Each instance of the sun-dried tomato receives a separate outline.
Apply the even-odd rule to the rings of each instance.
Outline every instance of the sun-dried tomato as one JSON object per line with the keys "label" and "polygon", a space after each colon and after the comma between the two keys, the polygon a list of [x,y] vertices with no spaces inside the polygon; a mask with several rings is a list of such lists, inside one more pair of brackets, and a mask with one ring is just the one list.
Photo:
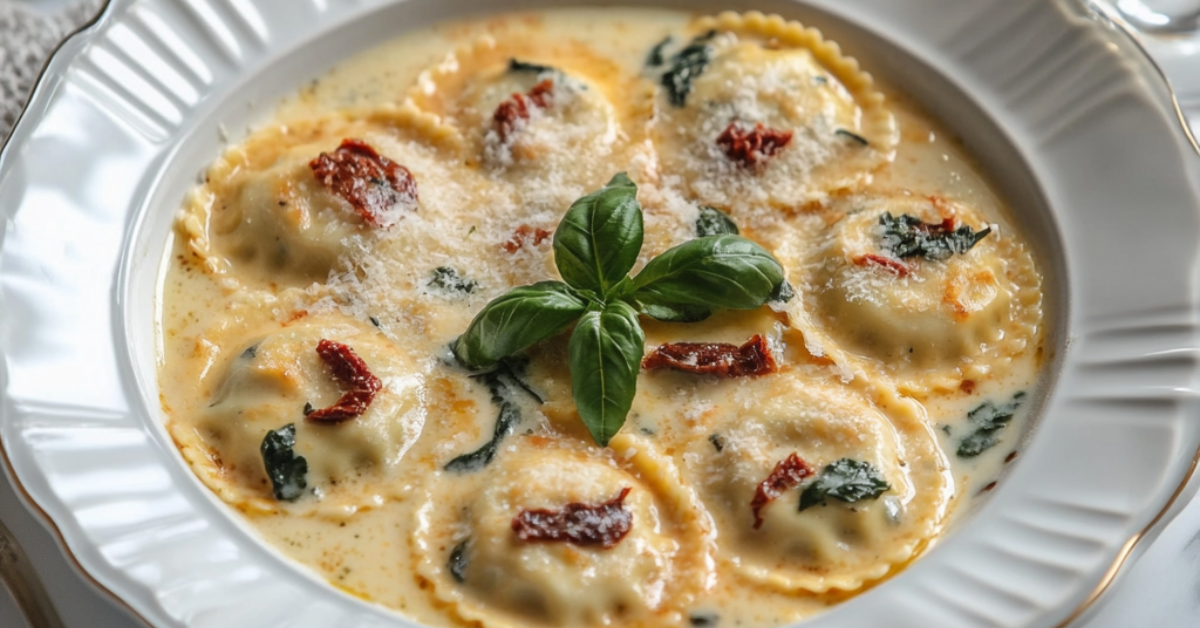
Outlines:
{"label": "sun-dried tomato", "polygon": [[306,420],[317,422],[339,423],[356,418],[364,413],[382,386],[382,381],[371,373],[366,363],[349,346],[323,338],[318,344],[316,350],[323,362],[331,368],[335,380],[346,389],[340,398],[332,405],[307,414]]}
{"label": "sun-dried tomato", "polygon": [[752,167],[758,164],[760,159],[764,160],[772,157],[789,144],[793,136],[793,131],[782,131],[765,127],[762,123],[758,123],[752,128],[743,127],[737,120],[730,123],[716,141],[728,158],[746,167]]}
{"label": "sun-dried tomato", "polygon": [[404,212],[416,210],[418,199],[416,180],[408,169],[377,153],[371,146],[360,140],[347,138],[333,153],[323,152],[308,164],[319,182],[335,194],[346,200],[366,222],[377,227],[389,228],[402,218]]}
{"label": "sun-dried tomato", "polygon": [[795,453],[791,453],[788,457],[777,463],[770,475],[760,483],[750,504],[755,520],[754,529],[760,529],[764,521],[761,515],[761,510],[788,489],[795,487],[802,481],[813,474],[813,470]]}
{"label": "sun-dried tomato", "polygon": [[569,503],[562,510],[522,510],[512,521],[512,528],[520,541],[533,542],[565,542],[577,545],[599,545],[606,549],[615,546],[628,534],[632,527],[633,514],[624,508],[623,502],[632,489],[626,486],[616,497],[600,504]]}
{"label": "sun-dried tomato", "polygon": [[531,118],[531,107],[544,109],[550,105],[554,83],[553,79],[545,79],[533,87],[528,94],[513,93],[510,97],[501,103],[494,112],[493,117],[500,140],[504,141],[524,123]]}
{"label": "sun-dried tomato", "polygon": [[641,365],[643,369],[670,368],[694,373],[711,374],[726,378],[763,375],[774,372],[778,369],[765,338],[759,333],[741,346],[725,343],[673,343],[661,345],[644,358]]}
{"label": "sun-dried tomato", "polygon": [[875,265],[883,268],[895,274],[900,277],[906,277],[912,270],[908,265],[898,260],[875,254],[866,254],[854,258],[854,263],[860,266],[865,266],[869,264]]}
{"label": "sun-dried tomato", "polygon": [[535,228],[525,224],[521,224],[514,232],[512,237],[501,246],[507,253],[515,253],[529,243],[536,247],[554,234],[542,228]]}

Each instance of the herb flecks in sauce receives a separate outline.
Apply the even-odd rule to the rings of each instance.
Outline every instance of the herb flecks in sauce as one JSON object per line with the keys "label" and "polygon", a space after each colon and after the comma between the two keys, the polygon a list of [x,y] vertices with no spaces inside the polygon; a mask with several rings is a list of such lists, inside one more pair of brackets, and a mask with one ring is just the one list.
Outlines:
{"label": "herb flecks in sauce", "polygon": [[952,218],[948,218],[939,223],[925,223],[918,218],[907,214],[895,217],[888,211],[880,216],[883,247],[895,257],[900,259],[919,256],[929,260],[938,261],[944,260],[955,254],[964,254],[990,233],[990,226],[976,232],[967,224],[955,227],[956,221]]}
{"label": "herb flecks in sauce", "polygon": [[599,504],[569,503],[560,510],[523,510],[513,520],[511,526],[518,539],[527,542],[563,542],[583,546],[597,545],[606,549],[613,548],[632,530],[633,514],[624,508],[624,500],[632,489],[626,486],[614,498]]}
{"label": "herb flecks in sauce", "polygon": [[891,488],[877,468],[868,462],[847,458],[843,458],[823,468],[816,480],[809,484],[801,494],[799,510],[803,511],[811,507],[825,504],[828,498],[834,498],[846,503],[852,503],[867,499],[875,499]]}
{"label": "herb flecks in sauce", "polygon": [[1024,400],[1026,394],[1022,391],[1015,394],[1008,403],[997,406],[992,401],[987,401],[969,412],[967,418],[970,425],[974,427],[973,431],[962,439],[956,453],[959,458],[973,458],[999,443],[999,431],[1007,426]]}
{"label": "herb flecks in sauce", "polygon": [[274,496],[281,501],[294,501],[301,497],[307,487],[306,477],[308,470],[307,459],[294,453],[296,429],[294,424],[288,424],[276,430],[268,431],[262,442],[260,449],[267,474],[271,482]]}
{"label": "herb flecks in sauce", "polygon": [[605,446],[625,422],[636,391],[636,381],[645,348],[638,313],[662,320],[691,321],[706,318],[715,308],[752,309],[762,306],[778,292],[784,280],[782,266],[761,246],[738,236],[717,236],[695,239],[675,247],[652,259],[635,278],[628,275],[636,262],[643,242],[643,223],[636,185],[622,172],[603,188],[577,200],[568,210],[554,233],[554,260],[565,282],[546,281],[514,289],[487,304],[453,346],[456,357],[470,369],[488,369],[501,359],[559,333],[576,323],[568,345],[572,380],[572,392],[577,410],[596,443]]}

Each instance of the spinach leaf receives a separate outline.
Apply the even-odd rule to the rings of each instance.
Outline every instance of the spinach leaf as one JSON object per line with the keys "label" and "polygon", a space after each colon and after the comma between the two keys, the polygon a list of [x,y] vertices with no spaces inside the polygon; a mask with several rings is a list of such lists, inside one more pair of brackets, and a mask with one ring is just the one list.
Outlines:
{"label": "spinach leaf", "polygon": [[839,128],[835,130],[835,134],[846,138],[864,147],[869,145],[869,141],[865,138],[846,129]]}
{"label": "spinach leaf", "polygon": [[573,396],[579,413],[594,439],[600,446],[605,446],[624,423],[636,391],[636,381],[644,351],[644,334],[639,324],[637,312],[626,303],[618,301],[610,304],[602,311],[590,311],[582,317],[570,339],[569,348]]}
{"label": "spinach leaf", "polygon": [[711,236],[693,240],[672,248],[650,261],[633,280],[631,297],[649,317],[655,306],[697,306],[709,308],[753,309],[769,301],[784,280],[783,268],[770,253],[755,243],[739,236]]}
{"label": "spinach leaf", "polygon": [[666,48],[673,40],[672,36],[667,36],[653,47],[647,57],[645,65],[649,67],[657,67],[663,65],[665,62],[664,52]]}
{"label": "spinach leaf", "polygon": [[964,254],[991,232],[989,226],[977,232],[966,224],[952,230],[945,224],[925,223],[918,218],[905,214],[897,218],[888,211],[879,217],[883,228],[882,245],[898,258],[920,256],[930,260],[939,261],[947,259],[954,254]]}
{"label": "spinach leaf", "polygon": [[294,422],[276,430],[268,431],[261,444],[260,450],[268,476],[272,485],[274,496],[281,501],[294,501],[301,497],[307,487],[306,476],[308,469],[307,461],[304,457],[295,455],[294,451],[296,430]]}
{"label": "spinach leaf", "polygon": [[697,322],[707,319],[713,312],[711,308],[703,306],[686,304],[673,304],[645,302],[638,304],[640,312],[654,319],[667,322],[680,322],[684,323]]}
{"label": "spinach leaf", "polygon": [[492,366],[500,359],[522,350],[565,329],[587,309],[587,302],[566,284],[554,281],[544,281],[527,286],[517,287],[487,304],[472,321],[467,330],[454,344],[454,354],[467,368],[480,369]]}
{"label": "spinach leaf", "polygon": [[873,500],[892,487],[884,480],[881,472],[868,462],[842,458],[825,467],[815,481],[811,482],[801,495],[799,506],[800,511],[826,503],[826,499],[831,497],[847,503],[852,503],[869,498]]}
{"label": "spinach leaf", "polygon": [[465,571],[467,567],[466,550],[468,541],[464,540],[456,545],[451,552],[448,561],[448,570],[451,576],[456,582],[461,584],[465,582]]}
{"label": "spinach leaf", "polygon": [[997,444],[999,440],[998,432],[1009,423],[1024,400],[1026,394],[1022,391],[1015,394],[1009,402],[999,406],[987,401],[968,413],[968,420],[975,429],[961,440],[956,453],[959,458],[971,458],[979,455]]}
{"label": "spinach leaf", "polygon": [[509,387],[497,371],[484,376],[484,380],[490,391],[492,402],[498,405],[499,409],[491,438],[483,445],[471,452],[458,456],[451,460],[443,467],[446,471],[466,473],[477,471],[483,468],[492,461],[502,440],[512,432],[521,419],[519,407],[512,401]]}
{"label": "spinach leaf", "polygon": [[509,58],[508,71],[518,73],[531,73],[535,74],[552,73],[556,73],[559,71],[555,68],[550,66],[520,60],[513,58]]}
{"label": "spinach leaf", "polygon": [[477,288],[478,284],[476,281],[467,279],[461,276],[457,270],[451,267],[443,266],[434,269],[429,285],[445,292],[467,294],[471,293]]}
{"label": "spinach leaf", "polygon": [[709,206],[701,206],[699,212],[699,216],[696,222],[696,229],[699,237],[723,235],[739,235],[739,230],[736,224],[726,213]]}
{"label": "spinach leaf", "polygon": [[696,38],[672,58],[672,66],[661,76],[661,83],[666,90],[670,103],[676,107],[682,107],[686,105],[686,100],[692,89],[694,80],[702,74],[712,60],[714,52],[713,48],[706,43],[716,35],[715,31],[711,31]]}
{"label": "spinach leaf", "polygon": [[556,265],[563,279],[574,288],[591,290],[604,296],[629,273],[636,261],[643,242],[643,223],[641,207],[636,197],[636,186],[625,173],[617,173],[604,188],[580,198],[571,205],[555,231],[553,245]]}

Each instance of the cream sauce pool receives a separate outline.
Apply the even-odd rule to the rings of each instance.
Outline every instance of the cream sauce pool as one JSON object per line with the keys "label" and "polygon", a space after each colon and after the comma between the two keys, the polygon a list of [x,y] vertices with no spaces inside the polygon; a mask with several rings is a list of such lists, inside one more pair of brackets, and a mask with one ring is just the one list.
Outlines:
{"label": "cream sauce pool", "polygon": [[[1045,356],[1040,271],[1001,199],[955,138],[882,77],[873,81],[811,30],[751,15],[704,18],[663,9],[566,9],[456,22],[403,36],[348,60],[283,103],[274,118],[217,160],[181,210],[161,296],[160,389],[171,435],[198,476],[279,550],[344,591],[433,626],[608,625],[776,626],[815,614],[892,576],[930,547],[1015,456]],[[749,311],[723,311],[700,323],[663,323],[642,316],[647,352],[667,342],[720,342],[740,345],[756,334],[766,337],[779,371],[757,377],[723,379],[686,372],[643,371],[627,424],[605,449],[595,445],[574,409],[565,334],[532,346],[510,373],[479,377],[458,366],[448,348],[487,302],[513,287],[557,277],[549,235],[569,205],[624,170],[634,180],[645,215],[645,245],[638,265],[695,235],[702,205],[717,208],[779,259],[797,296]],[[314,176],[311,162],[349,138],[361,140],[411,174],[417,188],[393,226],[381,227]],[[781,491],[756,529],[749,501],[777,464],[795,452],[818,472],[840,460],[866,461],[888,484],[883,494],[796,510],[806,483]],[[613,548],[517,540],[511,522],[519,511],[606,502],[627,487],[632,529]],[[940,259],[894,257],[879,247],[884,213],[989,232],[971,248]],[[315,350],[324,339],[350,346],[381,384],[362,416],[336,424],[314,424],[305,414],[335,404],[348,387]],[[715,140],[726,127],[752,134],[754,123],[793,132],[783,149],[757,152],[765,165],[749,167]],[[265,438],[290,424],[294,443],[278,464],[305,458],[305,487],[284,501],[267,469]],[[680,107],[660,77],[676,67],[691,43],[710,55]],[[504,130],[497,112],[518,95],[529,111]],[[495,443],[485,463],[453,466],[450,462]],[[547,76],[554,86],[548,105],[530,99]],[[509,58],[552,67],[531,72],[510,69]],[[512,429],[494,440],[500,419]],[[661,41],[661,63],[647,62]]]}

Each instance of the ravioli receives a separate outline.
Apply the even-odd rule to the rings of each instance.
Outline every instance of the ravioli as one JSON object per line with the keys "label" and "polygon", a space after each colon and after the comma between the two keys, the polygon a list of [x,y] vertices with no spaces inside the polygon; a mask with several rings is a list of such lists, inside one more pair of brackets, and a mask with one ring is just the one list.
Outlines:
{"label": "ravioli", "polygon": [[415,106],[438,117],[463,136],[467,161],[478,163],[492,174],[515,185],[523,202],[539,210],[561,211],[574,199],[603,184],[617,170],[624,169],[637,138],[643,135],[632,123],[650,107],[649,92],[636,81],[620,78],[620,71],[613,62],[577,40],[561,40],[541,43],[506,41],[485,37],[473,44],[459,48],[420,76],[407,96]]}
{"label": "ravioli", "polygon": [[813,30],[756,14],[726,14],[698,21],[660,65],[662,85],[653,130],[664,170],[682,178],[689,191],[700,203],[732,210],[735,215],[760,206],[794,210],[833,191],[865,180],[873,170],[891,158],[898,139],[894,119],[873,87],[872,79]]}
{"label": "ravioli", "polygon": [[[411,110],[390,112],[376,117],[386,120],[386,124],[338,115],[266,128],[223,156],[205,173],[205,185],[194,193],[182,222],[193,252],[204,259],[210,270],[237,282],[274,283],[301,286],[325,280],[331,272],[348,269],[342,258],[356,246],[352,242],[368,240],[421,209],[420,190],[422,180],[435,186],[445,181],[436,142],[422,135],[420,115]],[[378,154],[400,177],[388,182],[380,171],[371,178],[342,186],[340,195],[335,176],[319,169],[318,163],[345,152],[349,141]],[[366,200],[374,205],[373,211],[355,207],[345,196],[346,185],[365,190]]]}
{"label": "ravioli", "polygon": [[[217,384],[211,389],[206,406],[196,414],[193,431],[176,430],[176,438],[190,442],[194,464],[200,465],[202,476],[228,501],[241,507],[269,511],[282,508],[295,513],[317,512],[333,516],[348,516],[360,508],[376,507],[395,496],[388,483],[426,422],[424,375],[417,363],[397,350],[375,330],[338,316],[304,318],[284,327],[227,344],[232,350],[221,356]],[[337,402],[345,388],[318,355],[317,347],[322,340],[331,340],[348,345],[383,383],[363,413],[352,421],[319,423],[306,416]],[[267,433],[287,425],[295,425],[295,453],[306,458],[308,494],[290,505],[274,500],[260,449]]]}
{"label": "ravioli", "polygon": [[[704,536],[693,518],[666,507],[653,485],[601,455],[549,447],[538,437],[526,437],[503,453],[503,459],[493,464],[480,491],[464,492],[448,483],[452,504],[430,503],[423,508],[416,544],[424,557],[422,575],[432,581],[439,597],[453,604],[460,617],[487,626],[569,625],[573,626],[630,625],[651,625],[679,621],[679,603],[701,586],[704,574],[693,569],[696,558],[684,552],[698,550]],[[607,503],[625,514],[627,530],[612,546],[563,541],[523,540],[517,530],[522,513],[555,511],[567,507]],[[613,519],[596,523],[599,529],[618,525]],[[456,525],[444,521],[446,515],[463,517]],[[693,519],[691,527],[680,520]],[[449,536],[443,530],[460,530]]]}
{"label": "ravioli", "polygon": [[[842,360],[868,359],[897,377],[902,389],[919,395],[931,388],[957,388],[961,382],[1005,373],[1009,361],[1035,344],[1040,310],[1040,287],[1028,251],[971,207],[936,196],[909,195],[885,196],[845,196],[832,201],[827,211],[841,217],[801,265],[805,273],[802,285],[804,314],[795,318],[812,341]],[[895,242],[906,221],[917,225],[916,231],[930,232],[929,241],[961,241],[962,251],[939,250],[928,256],[913,248],[919,244]],[[898,256],[896,248],[909,247],[907,257]]]}
{"label": "ravioli", "polygon": [[[852,390],[820,382],[811,372],[802,378],[796,373],[782,375],[756,391],[756,400],[740,407],[733,405],[720,406],[703,424],[709,437],[693,439],[682,456],[686,480],[696,488],[720,530],[722,559],[748,578],[783,590],[822,593],[832,589],[852,591],[885,575],[893,566],[905,562],[941,529],[951,489],[946,462],[937,451],[936,439],[910,404],[897,403],[889,417],[856,397]],[[823,469],[848,459],[877,471],[887,487],[880,494],[849,503],[830,497],[821,505],[804,507],[803,491],[817,481]],[[771,476],[774,468],[795,454],[812,473],[803,481],[789,487],[758,509],[754,505],[757,488]]]}

